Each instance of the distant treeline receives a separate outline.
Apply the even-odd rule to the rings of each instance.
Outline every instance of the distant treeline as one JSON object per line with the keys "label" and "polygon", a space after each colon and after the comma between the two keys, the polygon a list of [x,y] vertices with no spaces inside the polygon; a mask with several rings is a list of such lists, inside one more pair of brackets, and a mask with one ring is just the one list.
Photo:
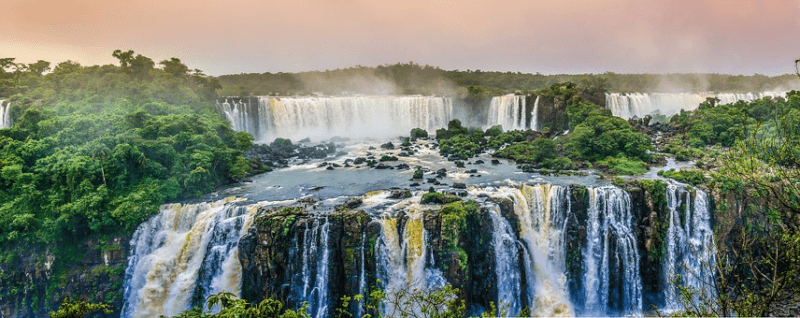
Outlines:
{"label": "distant treeline", "polygon": [[276,73],[223,75],[217,78],[222,86],[220,95],[226,96],[237,95],[304,95],[318,93],[333,95],[346,93],[361,94],[414,94],[463,96],[468,94],[491,95],[539,90],[561,82],[589,83],[603,83],[609,92],[752,92],[796,89],[800,88],[796,75],[790,74],[770,77],[762,75],[684,74],[618,74],[614,73],[569,75],[548,75],[513,72],[486,72],[479,70],[443,70],[437,67],[417,64],[411,62],[373,67],[356,66],[344,69],[294,73]]}

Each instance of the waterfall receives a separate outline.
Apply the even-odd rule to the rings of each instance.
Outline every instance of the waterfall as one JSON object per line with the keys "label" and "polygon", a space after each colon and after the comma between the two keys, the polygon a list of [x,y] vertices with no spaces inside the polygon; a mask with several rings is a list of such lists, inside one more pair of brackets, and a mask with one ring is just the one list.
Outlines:
{"label": "waterfall", "polygon": [[509,192],[515,203],[514,210],[518,218],[522,252],[526,286],[525,296],[532,314],[536,315],[553,316],[559,315],[568,316],[574,316],[572,305],[569,300],[565,264],[565,235],[564,226],[566,218],[569,212],[568,193],[564,187],[543,184],[531,186],[524,185],[519,189],[514,189]]}
{"label": "waterfall", "polygon": [[247,132],[255,136],[260,134],[257,114],[253,114],[249,105],[249,104],[242,99],[224,99],[223,103],[217,103],[217,108],[223,113],[225,117],[231,124],[232,130]]}
{"label": "waterfall", "polygon": [[534,109],[530,125],[527,121],[527,115],[528,111],[526,105],[526,96],[510,94],[491,98],[490,105],[486,128],[500,124],[506,130],[517,130],[538,129],[538,95],[534,105]]}
{"label": "waterfall", "polygon": [[[427,237],[423,224],[422,211],[409,214],[402,229],[398,229],[398,220],[394,218],[386,218],[380,219],[382,227],[381,234],[375,248],[375,253],[377,260],[377,276],[381,281],[388,300],[394,297],[402,297],[402,291],[409,292],[415,290],[430,291],[442,288],[447,284],[442,274],[438,269],[426,268],[428,264],[433,263],[426,260],[428,256],[426,245]],[[397,308],[393,307],[390,302],[384,302],[382,310],[386,316],[395,316]],[[419,308],[404,308],[404,311],[411,311],[419,313]]]}
{"label": "waterfall", "polygon": [[11,104],[10,102],[5,105],[3,105],[4,100],[0,99],[0,129],[5,128],[11,127],[12,125],[10,114]]}
{"label": "waterfall", "polygon": [[520,302],[521,288],[521,276],[519,268],[519,250],[515,232],[507,221],[500,214],[498,206],[492,206],[489,214],[492,221],[492,246],[494,250],[495,264],[495,270],[497,289],[497,298],[495,301],[498,307],[508,306],[508,314],[512,316],[518,315],[522,307]]}
{"label": "waterfall", "polygon": [[716,296],[713,284],[713,280],[716,267],[716,249],[710,222],[710,214],[707,194],[700,190],[674,182],[670,182],[667,188],[667,205],[669,213],[669,225],[667,231],[665,256],[662,281],[664,293],[665,306],[666,310],[682,309],[677,287],[681,286],[690,288],[695,294],[695,302],[703,298],[708,299]]}
{"label": "waterfall", "polygon": [[534,107],[532,112],[532,116],[530,128],[536,131],[540,131],[539,123],[538,118],[538,114],[540,97],[541,96],[537,95],[534,103]]}
{"label": "waterfall", "polygon": [[131,241],[131,253],[126,271],[123,289],[124,302],[122,312],[122,317],[153,317],[161,315],[176,315],[196,304],[194,298],[201,297],[220,292],[240,293],[241,266],[238,260],[237,244],[247,225],[252,219],[254,210],[234,204],[230,199],[213,202],[196,204],[170,204],[162,206],[160,213],[138,227]]}
{"label": "waterfall", "polygon": [[637,117],[642,118],[655,112],[668,116],[671,116],[683,110],[690,111],[695,109],[708,98],[713,97],[720,99],[719,104],[729,104],[741,101],[751,101],[761,99],[767,97],[781,97],[785,96],[785,92],[771,92],[770,91],[757,93],[720,93],[716,94],[712,93],[632,93],[628,94],[612,93],[606,94],[606,107],[612,111],[612,115],[626,119]]}
{"label": "waterfall", "polygon": [[256,141],[269,141],[277,137],[297,139],[306,137],[324,139],[334,136],[357,138],[392,137],[406,135],[412,128],[421,128],[430,131],[446,126],[453,117],[453,103],[452,98],[428,96],[349,96],[327,97],[276,97],[262,96],[257,99],[258,105],[248,105],[242,102],[232,103],[227,100],[217,106],[231,124],[234,130],[247,132],[253,135]]}
{"label": "waterfall", "polygon": [[326,217],[318,216],[310,224],[307,222],[302,233],[297,235],[302,235],[302,248],[297,237],[295,241],[295,253],[301,254],[301,266],[300,271],[296,273],[291,287],[296,303],[308,302],[308,313],[314,317],[326,317],[330,314],[328,281],[330,252],[329,239],[330,223]]}
{"label": "waterfall", "polygon": [[[346,263],[348,275],[346,293],[369,294],[371,277],[380,279],[379,286],[389,298],[417,290],[424,293],[442,288],[448,283],[444,273],[435,265],[436,232],[426,227],[437,224],[436,214],[426,215],[440,206],[419,205],[420,192],[411,198],[396,200],[378,196],[366,201],[362,207],[371,217],[370,232],[358,233],[362,247],[353,246],[347,262],[339,249],[343,223],[325,213],[300,213],[281,222],[283,233],[266,240],[270,214],[258,220],[259,228],[252,227],[257,210],[278,203],[266,201],[250,205],[231,199],[195,204],[168,204],[161,207],[160,213],[141,225],[134,234],[124,280],[122,317],[150,317],[176,314],[199,304],[210,295],[224,291],[240,294],[243,272],[253,276],[253,261],[259,266],[268,265],[254,261],[254,245],[282,255],[280,268],[266,285],[246,289],[248,293],[268,287],[271,298],[277,295],[289,306],[297,307],[307,301],[311,317],[332,316],[343,291],[341,274]],[[488,293],[481,301],[494,301],[511,315],[517,315],[527,306],[537,316],[610,315],[639,315],[643,309],[643,289],[631,197],[622,189],[613,186],[590,187],[574,203],[572,187],[550,184],[524,185],[476,188],[469,190],[469,197],[481,205],[476,224],[486,224],[486,236],[480,236],[480,243],[463,240],[464,248],[471,261],[484,257],[494,262],[471,263],[466,277],[481,272],[488,276],[481,280],[468,281],[469,284],[486,284]],[[671,182],[666,191],[668,213],[661,285],[652,288],[662,295],[668,311],[679,305],[676,287],[669,280],[680,275],[679,286],[691,287],[704,297],[716,296],[707,284],[713,276],[715,253],[708,194],[686,185]],[[380,309],[385,316],[399,315],[399,308],[385,301]],[[240,251],[247,254],[251,263],[243,269],[240,262]],[[471,247],[480,248],[487,255],[475,255]],[[413,305],[403,311],[421,312]],[[364,314],[357,305],[355,314]],[[242,239],[249,243],[237,246]],[[460,285],[467,289],[477,285]],[[367,269],[373,260],[375,268]],[[217,308],[203,308],[213,312]]]}
{"label": "waterfall", "polygon": [[[640,275],[637,242],[633,229],[630,198],[627,193],[616,187],[589,188],[589,204],[587,226],[587,245],[584,254],[584,308],[587,314],[602,315],[609,313],[608,310],[617,310],[626,315],[640,313],[642,309],[642,284]],[[618,283],[619,287],[613,288],[612,283]]]}

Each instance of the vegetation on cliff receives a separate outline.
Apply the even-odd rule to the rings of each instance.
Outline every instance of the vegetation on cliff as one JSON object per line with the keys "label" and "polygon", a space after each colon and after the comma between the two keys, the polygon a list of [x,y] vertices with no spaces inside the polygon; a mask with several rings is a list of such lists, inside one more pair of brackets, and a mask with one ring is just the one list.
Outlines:
{"label": "vegetation on cliff", "polygon": [[526,171],[541,168],[562,170],[591,165],[613,174],[627,174],[632,175],[644,173],[652,157],[649,152],[652,148],[650,138],[623,119],[612,116],[610,112],[593,103],[584,101],[586,95],[591,96],[591,91],[569,83],[562,83],[550,87],[547,91],[555,99],[564,101],[567,121],[563,124],[570,132],[561,139],[554,132],[520,131],[503,131],[500,126],[492,127],[485,132],[477,128],[464,128],[459,120],[450,121],[447,128],[437,129],[436,138],[440,144],[440,152],[454,160],[466,160],[490,149],[496,150],[492,156],[514,160]]}
{"label": "vegetation on cliff", "polygon": [[715,99],[709,99],[693,112],[682,112],[672,117],[665,132],[668,137],[666,151],[671,152],[680,160],[695,158],[699,169],[661,171],[659,175],[708,188],[716,200],[715,235],[718,252],[716,261],[703,264],[717,273],[713,286],[709,286],[718,297],[705,295],[697,289],[687,288],[680,289],[686,315],[725,316],[733,314],[744,316],[780,315],[791,312],[784,308],[796,303],[800,287],[800,244],[800,157],[800,124],[800,92],[791,91],[786,98],[765,99],[722,105]]}

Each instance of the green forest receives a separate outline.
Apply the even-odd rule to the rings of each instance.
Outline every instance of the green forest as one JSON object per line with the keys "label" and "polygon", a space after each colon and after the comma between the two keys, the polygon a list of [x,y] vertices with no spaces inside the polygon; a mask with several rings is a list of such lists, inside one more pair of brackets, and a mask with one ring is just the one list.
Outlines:
{"label": "green forest", "polygon": [[314,93],[333,95],[344,93],[377,94],[405,94],[444,95],[462,97],[473,95],[495,96],[501,94],[545,89],[554,84],[566,82],[583,83],[603,83],[609,92],[631,93],[636,92],[754,92],[780,90],[800,89],[793,74],[774,76],[759,75],[689,74],[620,74],[609,72],[601,74],[563,75],[550,75],[510,72],[471,70],[443,70],[437,67],[410,62],[372,67],[358,66],[342,69],[293,73],[255,73],[224,75],[216,78],[222,86],[220,96],[277,95],[306,95]]}
{"label": "green forest", "polygon": [[120,233],[131,233],[139,223],[158,212],[159,206],[167,201],[196,197],[245,176],[248,166],[241,152],[251,146],[253,138],[249,134],[232,131],[229,124],[211,108],[219,86],[216,80],[206,76],[199,70],[191,70],[176,57],[157,64],[149,58],[130,51],[113,52],[120,65],[83,66],[71,61],[62,62],[52,67],[46,60],[28,64],[15,63],[13,58],[0,59],[0,94],[11,107],[12,127],[0,130],[0,223],[6,224],[0,230],[0,264],[13,264],[19,252],[32,246],[54,246],[59,263],[74,258],[76,244],[86,237],[103,237]]}

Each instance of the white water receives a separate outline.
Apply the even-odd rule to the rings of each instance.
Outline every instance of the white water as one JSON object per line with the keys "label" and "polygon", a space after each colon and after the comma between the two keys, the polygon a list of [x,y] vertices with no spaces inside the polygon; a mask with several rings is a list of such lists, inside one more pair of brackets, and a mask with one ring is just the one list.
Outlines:
{"label": "white water", "polygon": [[521,276],[519,268],[519,253],[518,242],[514,231],[506,219],[501,216],[499,208],[493,205],[490,211],[490,216],[492,220],[492,247],[494,248],[495,264],[495,270],[497,290],[497,298],[495,302],[499,307],[508,306],[508,314],[513,316],[518,315],[523,306],[520,301],[521,289]]}
{"label": "white water", "polygon": [[613,115],[619,117],[626,119],[637,117],[642,118],[655,112],[668,116],[671,116],[683,110],[690,111],[695,109],[708,98],[715,97],[720,100],[719,104],[730,104],[739,101],[751,101],[768,97],[774,97],[785,96],[785,92],[762,92],[758,93],[721,93],[717,94],[711,93],[634,93],[628,94],[612,93],[606,94],[606,108],[610,109]]}
{"label": "white water", "polygon": [[[567,220],[574,220],[569,187],[546,184],[526,185],[471,188],[468,199],[481,200],[481,196],[508,198],[514,202],[515,225],[501,215],[497,204],[486,200],[482,205],[491,221],[489,257],[494,259],[492,280],[497,287],[494,302],[508,306],[508,314],[515,315],[525,306],[530,306],[532,314],[544,316],[605,315],[636,315],[642,312],[642,284],[639,272],[639,257],[633,230],[630,196],[617,187],[588,188],[589,197],[586,227],[587,240],[579,243],[584,248],[579,290],[568,290],[566,265],[567,245]],[[255,208],[275,203],[261,203],[243,207],[224,200],[210,203],[163,206],[160,214],[140,226],[134,237],[125,281],[123,317],[147,317],[175,314],[197,304],[196,300],[221,291],[239,293],[241,277],[237,242],[250,226]],[[391,298],[395,291],[419,289],[428,292],[443,287],[447,282],[440,270],[436,268],[423,220],[427,211],[440,206],[419,205],[420,193],[408,199],[390,199],[386,190],[363,195],[363,207],[382,227],[374,248],[376,275],[381,281],[379,285]],[[326,214],[304,217],[305,223],[299,224],[288,254],[286,287],[290,294],[291,307],[307,300],[310,314],[316,318],[331,315],[337,300],[329,279],[329,268],[340,265],[332,257],[335,244],[329,237],[330,227]],[[668,240],[670,247],[665,254],[665,264],[676,264],[672,273],[701,273],[692,277],[711,277],[710,272],[702,272],[703,260],[713,260],[713,251],[703,250],[710,239],[708,197],[701,191],[690,197],[685,187],[673,186],[668,192],[671,221]],[[358,290],[362,295],[368,293],[364,245],[360,251]],[[688,223],[681,223],[678,210],[681,200],[691,201],[692,210],[686,213]],[[388,316],[399,313],[397,309],[385,303],[381,311]],[[664,296],[668,304],[676,299],[666,286]],[[702,280],[685,280],[686,286],[702,286]],[[574,305],[570,300],[571,294],[577,300]],[[419,308],[403,308],[409,310],[419,312]]]}
{"label": "white water", "polygon": [[202,290],[202,297],[221,292],[239,293],[241,282],[241,266],[238,260],[237,243],[252,219],[254,210],[230,204],[231,199],[214,202],[182,205],[178,204],[169,204],[161,207],[161,212],[139,227],[131,240],[131,254],[127,268],[123,291],[124,302],[122,312],[122,317],[155,317],[161,315],[172,316],[190,308],[196,291]]}
{"label": "white water", "polygon": [[677,286],[689,287],[694,294],[697,302],[702,299],[711,299],[716,296],[714,291],[713,280],[716,269],[716,248],[710,223],[710,214],[707,194],[701,190],[671,181],[667,188],[667,205],[669,212],[669,226],[667,230],[665,257],[663,264],[662,288],[664,292],[665,306],[667,310],[678,310],[682,309]]}
{"label": "white water", "polygon": [[276,137],[299,139],[307,137],[318,140],[338,136],[358,139],[395,137],[408,134],[412,128],[421,128],[432,132],[436,129],[446,127],[448,122],[453,118],[453,103],[452,98],[428,96],[358,96],[336,97],[274,97],[262,96],[250,102],[258,105],[249,105],[245,102],[223,102],[217,106],[232,124],[234,130],[247,132],[253,135],[256,141],[270,141]]}
{"label": "white water", "polygon": [[329,271],[329,259],[330,255],[329,236],[330,223],[328,221],[327,217],[316,217],[310,227],[306,222],[306,227],[303,232],[303,246],[301,251],[296,247],[295,253],[302,253],[302,264],[301,271],[297,277],[302,283],[291,286],[296,297],[299,302],[307,301],[309,305],[308,312],[312,317],[326,317],[329,313],[328,281]]}
{"label": "white water", "polygon": [[12,124],[10,116],[11,102],[4,104],[4,100],[0,99],[0,129],[5,128],[11,127],[13,125]]}
{"label": "white water", "polygon": [[514,210],[518,218],[520,231],[519,235],[524,244],[521,245],[527,290],[525,296],[532,314],[538,316],[574,316],[574,311],[569,298],[565,266],[565,237],[564,226],[566,217],[569,212],[569,203],[561,204],[568,200],[566,188],[545,184],[529,186],[523,184],[519,190],[515,188],[502,190],[509,194],[515,203]]}
{"label": "white water", "polygon": [[[584,255],[584,292],[585,302],[584,309],[586,314],[595,315],[614,314],[609,311],[611,286],[612,274],[616,273],[621,276],[622,292],[619,304],[623,314],[627,315],[640,313],[642,309],[642,285],[639,268],[639,258],[635,235],[633,229],[630,198],[627,193],[616,187],[602,187],[598,188],[589,188],[589,204],[587,226],[587,235],[588,243]],[[616,244],[616,248],[612,249],[612,244]],[[612,262],[616,263],[615,267]]]}
{"label": "white water", "polygon": [[498,96],[491,98],[487,122],[485,128],[497,125],[501,125],[504,130],[515,130],[538,129],[538,107],[539,97],[535,100],[533,112],[531,116],[530,125],[528,121],[530,111],[527,110],[526,101],[526,96],[507,94],[509,95]]}
{"label": "white water", "polygon": [[380,220],[382,227],[381,235],[375,247],[378,277],[381,281],[383,289],[387,296],[382,309],[384,316],[391,317],[399,315],[398,311],[421,313],[420,308],[396,308],[393,303],[403,303],[407,298],[402,295],[416,290],[423,291],[432,291],[446,286],[446,281],[439,269],[427,268],[428,264],[433,263],[432,260],[428,260],[427,235],[424,228],[422,211],[415,211],[409,214],[401,233],[398,230],[397,219],[393,217],[384,218]]}

